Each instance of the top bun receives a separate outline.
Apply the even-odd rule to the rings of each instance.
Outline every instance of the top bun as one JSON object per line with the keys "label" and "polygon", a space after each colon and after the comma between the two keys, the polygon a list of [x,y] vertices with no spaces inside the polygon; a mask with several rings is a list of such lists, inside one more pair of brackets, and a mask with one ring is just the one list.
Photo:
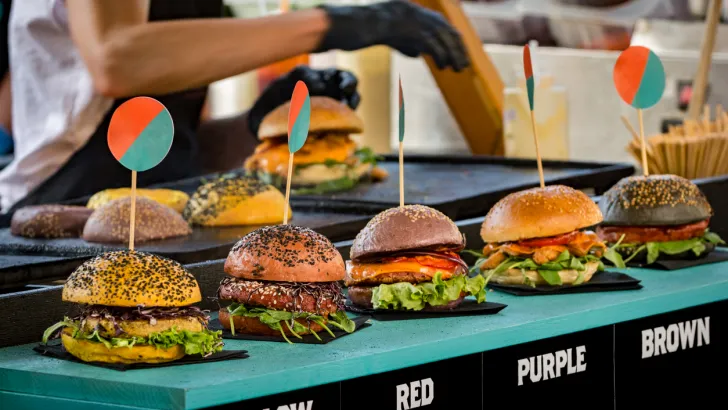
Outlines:
{"label": "top bun", "polygon": [[481,227],[481,237],[487,243],[508,242],[534,238],[547,237],[563,234],[598,224],[603,218],[599,208],[594,201],[582,192],[566,186],[554,185],[543,188],[534,188],[513,193],[506,196],[496,203],[486,216]]}
{"label": "top bun", "polygon": [[[137,197],[144,197],[165,205],[181,213],[190,197],[184,192],[176,190],[166,189],[159,189],[137,188],[136,193]],[[89,199],[86,206],[92,209],[96,209],[115,199],[131,196],[131,188],[117,188],[115,189],[107,189],[96,193]]]}
{"label": "top bun", "polygon": [[706,198],[699,188],[689,180],[675,175],[651,175],[647,176],[636,176],[624,178],[611,188],[602,196],[599,206],[604,215],[604,225],[654,226],[687,224],[705,220],[711,217],[713,213],[712,209]]}
{"label": "top bun", "polygon": [[[363,129],[363,121],[345,104],[328,97],[315,96],[310,98],[310,105],[311,109],[309,134],[326,132],[353,133],[360,133]],[[283,137],[288,135],[288,118],[290,106],[290,100],[272,111],[263,119],[258,132],[259,139]]]}
{"label": "top bun", "polygon": [[[137,197],[135,208],[135,241],[140,242],[163,239],[188,235],[193,232],[188,224],[177,211],[156,201],[143,197]],[[131,197],[122,197],[111,201],[94,210],[84,226],[82,238],[88,242],[109,243],[125,243],[129,240],[130,230],[131,208]]]}
{"label": "top bun", "polygon": [[[199,187],[188,202],[183,212],[183,217],[191,224],[206,226],[222,226],[261,225],[273,223],[280,223],[283,219],[285,198],[281,192],[274,187],[264,183],[256,178],[245,176],[238,177],[223,177],[204,184]],[[289,216],[292,212],[290,206],[288,206]]]}
{"label": "top bun", "polygon": [[94,304],[119,307],[183,307],[199,302],[201,298],[199,286],[193,275],[177,262],[163,257],[142,252],[125,250],[105,253],[85,262],[70,275],[63,288],[62,301],[92,305]]}
{"label": "top bun", "polygon": [[465,246],[465,239],[453,221],[438,210],[422,205],[405,205],[407,206],[388,209],[375,216],[358,234],[354,240],[350,252],[350,258],[354,260],[376,256],[394,252],[419,249],[440,249],[445,248],[460,252]]}
{"label": "top bun", "polygon": [[245,279],[254,280],[296,282],[327,282],[343,280],[345,272],[344,262],[340,253],[326,237],[308,228],[289,225],[277,225],[260,228],[250,233],[237,242],[230,252],[224,266],[225,272],[232,276]]}

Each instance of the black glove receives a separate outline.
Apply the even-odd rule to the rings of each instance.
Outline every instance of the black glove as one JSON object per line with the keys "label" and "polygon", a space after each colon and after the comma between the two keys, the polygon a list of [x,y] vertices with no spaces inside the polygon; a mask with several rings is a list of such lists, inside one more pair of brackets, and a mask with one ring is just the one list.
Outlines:
{"label": "black glove", "polygon": [[375,45],[387,45],[410,57],[416,57],[422,54],[430,55],[441,70],[449,67],[459,72],[470,64],[460,35],[445,19],[441,14],[405,1],[396,0],[365,6],[320,6],[328,15],[331,27],[315,52],[322,52],[335,49],[346,50],[356,50]]}
{"label": "black glove", "polygon": [[250,110],[248,117],[248,124],[253,135],[257,135],[260,124],[266,115],[279,106],[290,100],[296,83],[300,80],[306,84],[310,96],[326,96],[345,103],[352,109],[356,109],[360,101],[360,96],[357,90],[358,80],[351,72],[333,68],[321,70],[313,69],[307,66],[299,66],[269,84]]}

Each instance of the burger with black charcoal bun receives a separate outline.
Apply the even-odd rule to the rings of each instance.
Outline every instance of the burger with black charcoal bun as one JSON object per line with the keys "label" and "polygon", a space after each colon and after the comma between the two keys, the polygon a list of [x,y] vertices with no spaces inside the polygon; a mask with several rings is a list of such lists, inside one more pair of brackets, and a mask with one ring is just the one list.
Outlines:
{"label": "burger with black charcoal bun", "polygon": [[231,303],[219,311],[220,325],[234,333],[273,336],[281,336],[290,343],[289,337],[300,338],[308,333],[319,339],[318,333],[325,332],[335,338],[332,328],[337,328],[350,333],[355,330],[355,324],[346,315],[341,287],[338,282],[344,278],[344,262],[339,252],[327,238],[311,229],[289,225],[278,225],[260,228],[243,237],[231,250],[224,265],[225,272],[230,276],[221,281],[217,296],[220,301]]}
{"label": "burger with black charcoal bun", "polygon": [[200,289],[194,277],[177,262],[158,256],[136,251],[116,251],[100,255],[84,263],[70,275],[63,288],[62,300],[78,304],[81,309],[78,315],[63,320],[47,329],[43,336],[44,343],[59,333],[64,347],[72,355],[86,362],[121,363],[125,364],[170,362],[188,355],[207,356],[222,350],[223,344],[220,331],[212,331],[207,328],[209,318],[207,313],[192,305],[201,300]]}
{"label": "burger with black charcoal bun", "polygon": [[467,266],[458,253],[465,248],[465,239],[455,224],[444,214],[432,208],[420,205],[408,205],[386,210],[374,217],[354,239],[350,252],[350,259],[347,263],[345,282],[350,302],[353,306],[366,309],[423,311],[446,310],[457,308],[468,295],[475,296],[479,304],[485,300],[485,279],[480,276],[469,278]]}
{"label": "burger with black charcoal bun", "polygon": [[651,264],[659,260],[680,259],[693,259],[703,257],[712,251],[716,245],[725,243],[718,235],[709,231],[708,227],[713,211],[706,198],[697,186],[687,179],[673,175],[630,176],[622,179],[602,196],[599,204],[604,217],[602,225],[596,231],[602,240],[610,244],[616,250],[605,256],[616,266],[623,267],[630,261]]}
{"label": "burger with black charcoal bun", "polygon": [[481,228],[481,237],[486,244],[476,265],[485,276],[495,283],[513,285],[578,285],[589,281],[596,272],[603,270],[601,259],[607,247],[594,232],[586,229],[602,222],[602,215],[596,203],[582,192],[566,186],[555,185],[542,188],[535,188],[513,193],[501,199],[487,214]]}

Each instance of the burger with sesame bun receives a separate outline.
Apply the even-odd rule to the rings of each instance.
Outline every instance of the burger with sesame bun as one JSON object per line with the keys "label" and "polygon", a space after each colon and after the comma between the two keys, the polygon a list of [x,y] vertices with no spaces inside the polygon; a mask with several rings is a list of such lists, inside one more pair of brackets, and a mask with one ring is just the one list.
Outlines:
{"label": "burger with sesame bun", "polygon": [[290,206],[286,204],[283,194],[276,188],[250,176],[243,176],[231,175],[221,177],[200,186],[187,203],[183,212],[183,216],[190,224],[204,226],[223,226],[262,225],[283,222],[284,206],[288,207],[289,215],[293,214]]}
{"label": "burger with sesame bun", "polygon": [[309,333],[320,340],[319,332],[328,332],[333,338],[332,326],[350,333],[355,330],[355,325],[347,316],[344,309],[344,299],[339,282],[344,276],[344,262],[339,252],[327,238],[307,228],[288,225],[278,225],[260,228],[243,237],[231,250],[224,265],[225,272],[230,276],[221,281],[217,296],[220,301],[231,303],[219,311],[220,324],[233,334],[238,333],[257,335],[280,336],[290,343],[289,336],[298,338]]}
{"label": "burger with sesame bun", "polygon": [[207,327],[209,317],[193,304],[201,300],[200,289],[194,277],[177,262],[158,256],[136,251],[115,251],[100,255],[84,263],[70,275],[63,288],[62,300],[80,305],[80,313],[72,318],[67,317],[46,330],[43,336],[43,343],[60,333],[63,347],[72,355],[86,362],[122,363],[159,363],[177,360],[187,355],[198,355],[207,356],[222,350],[223,344],[220,331],[210,331]]}
{"label": "burger with sesame bun", "polygon": [[584,230],[602,221],[602,215],[597,205],[584,193],[566,186],[556,185],[542,188],[534,188],[513,193],[501,199],[486,215],[481,228],[481,236],[486,244],[476,266],[489,280],[499,284],[518,285],[578,285],[589,281],[596,272],[603,270],[601,259],[607,247],[593,231]]}
{"label": "burger with sesame bun", "polygon": [[485,279],[480,276],[468,278],[468,267],[458,254],[465,247],[465,239],[453,221],[437,210],[421,205],[408,205],[386,210],[374,217],[354,239],[347,264],[345,281],[350,302],[353,306],[368,309],[426,311],[455,309],[469,295],[475,296],[479,304],[485,300]]}
{"label": "burger with sesame bun", "polygon": [[[382,180],[388,176],[386,171],[376,167],[377,158],[369,148],[359,148],[349,135],[363,131],[363,122],[346,104],[328,97],[314,96],[310,98],[310,121],[309,134],[304,145],[294,156],[291,186],[298,194],[316,194],[350,189],[363,179]],[[288,118],[290,107],[290,101],[270,112],[263,120],[257,133],[261,142],[244,164],[245,170],[266,182],[280,188],[286,185],[289,158],[288,141]]]}
{"label": "burger with sesame bun", "polygon": [[615,250],[604,256],[618,267],[624,267],[627,262],[632,261],[651,264],[660,259],[686,259],[703,257],[713,250],[716,245],[725,243],[718,235],[709,231],[708,227],[713,211],[706,198],[697,186],[687,179],[673,175],[630,176],[621,180],[603,195],[600,201],[600,207],[604,215],[604,223],[596,230],[601,239],[612,245]]}

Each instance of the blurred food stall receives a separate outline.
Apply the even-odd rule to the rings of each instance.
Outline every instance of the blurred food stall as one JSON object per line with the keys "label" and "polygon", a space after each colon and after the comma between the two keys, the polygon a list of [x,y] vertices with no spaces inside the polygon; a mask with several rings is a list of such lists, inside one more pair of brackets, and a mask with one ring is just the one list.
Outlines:
{"label": "blurred food stall", "polygon": [[[484,76],[485,83],[503,82],[502,100],[495,104],[502,113],[502,129],[482,129],[482,138],[502,137],[502,146],[489,152],[510,157],[531,158],[535,156],[531,135],[522,65],[521,47],[529,41],[533,50],[538,109],[536,113],[543,158],[564,159],[594,161],[633,161],[630,145],[632,138],[621,117],[636,125],[636,114],[619,99],[612,82],[612,70],[619,52],[631,45],[645,45],[659,54],[667,73],[667,86],[661,102],[644,113],[645,134],[649,136],[668,132],[668,124],[677,125],[686,116],[700,59],[710,1],[653,0],[417,0],[421,4],[435,9],[459,7],[467,18],[466,29],[474,32],[486,52],[487,64],[494,66],[499,78]],[[454,83],[445,72],[434,75],[424,59],[411,59],[382,48],[375,47],[357,52],[335,52],[301,57],[301,62],[316,67],[337,66],[351,70],[358,76],[362,102],[357,111],[367,125],[357,140],[380,153],[392,152],[397,146],[396,82],[401,75],[407,100],[408,153],[469,153],[481,151],[472,149],[472,123],[467,133],[463,132],[463,118],[482,116],[482,107],[454,102],[441,88]],[[213,116],[223,116],[248,108],[259,93],[261,73],[276,71],[268,67],[256,72],[214,84],[211,92]],[[704,103],[714,108],[728,100],[728,86],[720,79],[728,76],[728,62],[725,20],[728,8],[722,4],[714,49],[709,65]],[[282,11],[279,0],[260,1],[228,0],[237,17],[245,18]],[[290,9],[315,6],[323,1],[290,1]],[[369,1],[348,1],[353,4]],[[278,68],[290,62],[281,62]]]}

